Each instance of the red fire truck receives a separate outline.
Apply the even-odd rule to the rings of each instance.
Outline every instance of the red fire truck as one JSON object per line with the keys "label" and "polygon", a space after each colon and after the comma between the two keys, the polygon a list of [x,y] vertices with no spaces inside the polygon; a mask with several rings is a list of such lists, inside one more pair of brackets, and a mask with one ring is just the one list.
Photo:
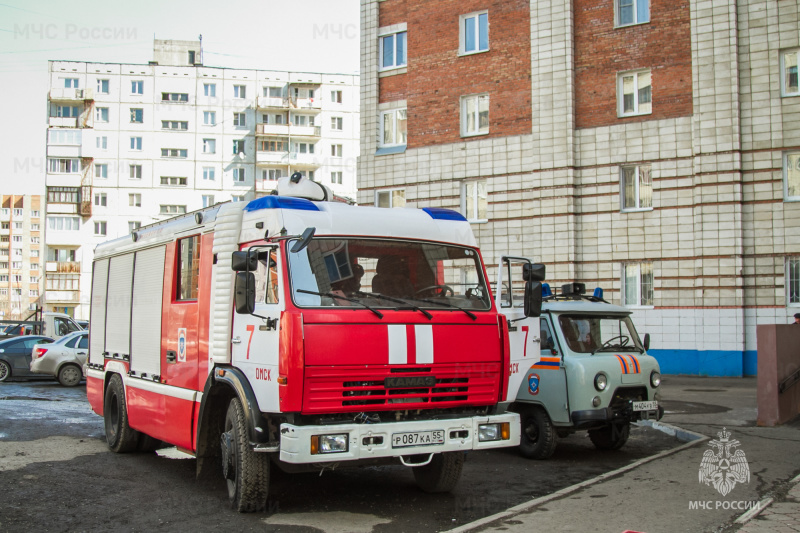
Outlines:
{"label": "red fire truck", "polygon": [[[97,246],[93,268],[90,345],[86,371],[88,399],[94,411],[104,417],[108,445],[115,453],[151,449],[161,440],[197,457],[198,475],[207,468],[221,468],[232,506],[242,512],[266,508],[271,465],[290,471],[398,462],[411,467],[418,485],[427,492],[451,491],[461,474],[465,451],[519,445],[519,417],[505,408],[515,398],[521,374],[513,375],[507,320],[493,302],[483,262],[468,222],[459,213],[444,209],[382,209],[325,201],[330,193],[313,182],[281,181],[280,194],[244,202],[220,204],[137,229],[133,234]],[[541,305],[541,281],[533,269],[527,270],[526,315],[536,315]]]}

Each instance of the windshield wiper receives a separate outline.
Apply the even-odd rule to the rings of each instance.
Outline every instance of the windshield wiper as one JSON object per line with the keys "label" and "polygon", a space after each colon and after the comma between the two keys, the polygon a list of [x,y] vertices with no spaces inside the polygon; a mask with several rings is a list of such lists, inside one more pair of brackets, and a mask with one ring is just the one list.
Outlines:
{"label": "windshield wiper", "polygon": [[441,306],[457,309],[467,314],[472,320],[476,320],[477,316],[473,313],[468,310],[450,303],[444,302],[440,302],[428,299],[416,299],[414,300]]}
{"label": "windshield wiper", "polygon": [[369,310],[379,317],[379,318],[383,318],[383,314],[377,310],[358,300],[338,295],[331,292],[321,293],[323,292],[312,291],[301,289],[296,289],[296,292],[309,294],[313,295],[324,296],[339,299],[358,304]]}
{"label": "windshield wiper", "polygon": [[370,293],[359,291],[355,294],[361,295],[383,299],[394,302],[404,304],[410,307],[415,310],[419,311],[425,315],[430,321],[434,317],[427,311],[419,307],[407,300],[388,296],[377,293]]}

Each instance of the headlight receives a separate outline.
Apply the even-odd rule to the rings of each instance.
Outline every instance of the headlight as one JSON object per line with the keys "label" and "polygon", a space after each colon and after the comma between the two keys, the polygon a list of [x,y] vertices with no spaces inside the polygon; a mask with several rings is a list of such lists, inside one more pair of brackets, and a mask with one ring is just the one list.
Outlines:
{"label": "headlight", "polygon": [[608,382],[608,377],[602,372],[597,374],[594,380],[594,385],[597,390],[602,392],[607,388]]}
{"label": "headlight", "polygon": [[655,370],[651,372],[650,378],[650,382],[652,387],[655,388],[659,387],[661,380],[661,373]]}
{"label": "headlight", "polygon": [[311,437],[311,454],[314,455],[318,454],[339,453],[348,451],[348,434],[334,434],[332,435],[315,435]]}
{"label": "headlight", "polygon": [[509,423],[498,423],[494,424],[480,424],[478,430],[478,436],[479,442],[503,440],[508,440],[510,437],[510,427]]}

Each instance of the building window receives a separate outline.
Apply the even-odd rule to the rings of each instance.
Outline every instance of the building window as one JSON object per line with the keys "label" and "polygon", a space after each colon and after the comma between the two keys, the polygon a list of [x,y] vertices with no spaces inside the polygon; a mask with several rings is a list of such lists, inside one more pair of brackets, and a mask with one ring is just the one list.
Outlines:
{"label": "building window", "polygon": [[202,195],[202,207],[205,208],[214,205],[214,195]]}
{"label": "building window", "polygon": [[52,129],[48,131],[48,142],[52,145],[67,145],[80,146],[82,143],[82,134],[80,129]]}
{"label": "building window", "polygon": [[216,153],[216,139],[203,139],[203,153],[212,154]]}
{"label": "building window", "polygon": [[80,114],[77,106],[56,106],[56,117],[61,117],[72,118],[79,117]]}
{"label": "building window", "polygon": [[95,167],[95,176],[96,178],[107,179],[108,175],[108,165],[106,164],[96,164]]}
{"label": "building window", "polygon": [[618,88],[618,113],[620,117],[637,115],[650,114],[652,110],[651,79],[651,74],[650,70],[643,71],[620,73],[617,80]]}
{"label": "building window", "polygon": [[80,173],[81,170],[80,159],[49,159],[49,173]]}
{"label": "building window", "polygon": [[235,155],[240,154],[244,155],[245,153],[245,140],[233,140],[233,154]]}
{"label": "building window", "polygon": [[141,207],[141,194],[139,193],[132,193],[130,194],[129,195],[129,206],[137,207]]}
{"label": "building window", "polygon": [[241,112],[243,113],[234,113],[233,116],[233,125],[239,127],[246,127],[246,113]]}
{"label": "building window", "polygon": [[99,94],[109,94],[109,80],[107,79],[98,79],[97,82],[97,87],[96,92]]}
{"label": "building window", "polygon": [[272,86],[268,87],[263,87],[263,96],[273,98],[282,98],[284,93],[283,87],[277,87]]}
{"label": "building window", "polygon": [[615,0],[617,25],[620,26],[649,22],[649,0]]}
{"label": "building window", "polygon": [[161,120],[162,129],[169,130],[184,131],[188,130],[188,121],[173,121]]}
{"label": "building window", "polygon": [[489,94],[477,95],[465,96],[461,98],[461,136],[467,136],[489,134]]}
{"label": "building window", "polygon": [[130,179],[141,179],[142,177],[142,165],[138,164],[131,164],[129,167],[130,172],[129,175]]}
{"label": "building window", "polygon": [[74,204],[80,202],[80,188],[76,187],[47,187],[47,202],[55,204],[60,203]]}
{"label": "building window", "polygon": [[[335,144],[331,145],[331,156],[334,157],[342,157],[343,147],[343,145],[339,144]],[[311,153],[313,153],[313,149],[312,149]],[[313,147],[313,145],[309,145],[311,146]]]}
{"label": "building window", "polygon": [[262,169],[262,179],[268,181],[276,181],[283,176],[281,169]]}
{"label": "building window", "polygon": [[407,32],[400,32],[379,36],[379,48],[380,66],[381,70],[385,70],[402,67],[406,66],[407,62],[406,48]]}
{"label": "building window", "polygon": [[488,203],[487,184],[486,180],[473,180],[462,183],[462,212],[467,219],[471,222],[482,222],[487,221],[487,209]]}
{"label": "building window", "polygon": [[343,91],[341,90],[332,90],[331,93],[331,102],[333,103],[337,103],[341,104],[342,103]]}
{"label": "building window", "polygon": [[631,263],[623,264],[622,281],[622,289],[623,305],[628,306],[653,306],[653,263]]}
{"label": "building window", "polygon": [[181,158],[185,159],[188,155],[188,151],[185,149],[167,149],[161,148],[161,157],[174,158]]}
{"label": "building window", "polygon": [[244,183],[245,181],[246,173],[244,168],[234,168],[233,171],[233,182],[236,183]]}
{"label": "building window", "polygon": [[130,149],[134,151],[141,151],[142,149],[143,144],[142,137],[131,137],[130,140]]}
{"label": "building window", "polygon": [[216,112],[212,111],[204,111],[203,114],[204,125],[215,126],[216,124]]}
{"label": "building window", "polygon": [[161,176],[160,179],[160,184],[163,186],[187,186],[187,177],[179,177]]}
{"label": "building window", "polygon": [[76,249],[52,248],[48,248],[48,261],[61,262],[74,262],[76,257]]}
{"label": "building window", "polygon": [[380,190],[375,192],[375,206],[384,208],[403,207],[406,205],[404,189],[391,189],[387,190]]}
{"label": "building window", "polygon": [[787,260],[786,274],[787,296],[787,300],[790,305],[800,305],[800,257],[789,257]]}
{"label": "building window", "polygon": [[96,137],[96,148],[103,151],[107,150],[107,136],[98,136],[100,137]]}
{"label": "building window", "polygon": [[800,55],[800,50],[796,49],[788,51],[781,52],[781,60],[782,96],[796,96],[800,95],[800,89],[798,77],[798,58]]}
{"label": "building window", "polygon": [[272,152],[287,152],[289,144],[288,140],[271,140],[259,141],[259,151]]}
{"label": "building window", "polygon": [[489,41],[488,32],[489,28],[488,19],[488,12],[483,12],[471,13],[460,17],[460,54],[470,54],[489,50]]}
{"label": "building window", "polygon": [[333,171],[335,172],[331,172],[331,183],[334,184],[342,184],[343,175],[343,171]]}
{"label": "building window", "polygon": [[139,108],[130,108],[130,122],[139,124],[143,123],[143,109]]}
{"label": "building window", "polygon": [[140,95],[144,94],[143,93],[143,81],[139,80],[135,80],[137,81],[131,81],[131,94]]}
{"label": "building window", "polygon": [[245,201],[245,196],[243,195],[232,195],[231,197],[231,201],[234,202],[241,202]]}
{"label": "building window", "polygon": [[30,231],[39,231],[40,229],[40,225],[37,223],[31,223],[30,229],[32,230]]}
{"label": "building window", "polygon": [[203,87],[204,95],[204,96],[209,97],[215,97],[216,95],[216,84],[212,83],[204,83]]}
{"label": "building window", "polygon": [[405,145],[407,141],[407,109],[394,109],[396,110],[384,111],[380,113],[379,129],[379,146],[398,146]]}
{"label": "building window", "polygon": [[624,211],[643,210],[648,210],[652,209],[652,188],[651,167],[643,165],[621,167],[620,176],[620,193],[621,209]]}
{"label": "building window", "polygon": [[79,79],[77,78],[64,78],[64,87],[67,88],[79,88]]}
{"label": "building window", "polygon": [[94,198],[94,204],[95,206],[106,207],[107,205],[107,197],[106,193],[95,193]]}
{"label": "building window", "polygon": [[179,254],[178,265],[179,274],[177,277],[178,284],[176,294],[178,300],[196,300],[198,295],[199,279],[200,236],[194,236],[188,238],[180,239],[178,243]]}
{"label": "building window", "polygon": [[342,131],[343,129],[343,117],[331,117],[331,129],[335,131]]}
{"label": "building window", "polygon": [[94,236],[106,236],[107,232],[107,221],[94,221]]}
{"label": "building window", "polygon": [[294,142],[292,145],[292,152],[295,153],[304,154],[308,153],[311,154],[315,153],[315,145],[311,143],[303,143]]}
{"label": "building window", "polygon": [[128,224],[129,229],[129,233],[132,233],[137,230],[141,227],[141,222],[139,221],[129,221]]}
{"label": "building window", "polygon": [[205,180],[210,181],[214,181],[215,179],[215,171],[214,167],[203,167],[203,174],[202,179]]}
{"label": "building window", "polygon": [[188,103],[188,93],[172,93],[162,92],[162,102],[183,103]]}
{"label": "building window", "polygon": [[800,201],[800,152],[789,152],[783,154],[783,177],[784,197],[785,201]]}
{"label": "building window", "polygon": [[95,118],[96,122],[101,123],[109,123],[109,108],[105,107],[97,107],[96,109]]}
{"label": "building window", "polygon": [[247,98],[246,97],[246,86],[244,85],[235,85],[233,86],[234,92],[234,98],[241,99]]}
{"label": "building window", "polygon": [[186,214],[186,205],[160,205],[159,214]]}

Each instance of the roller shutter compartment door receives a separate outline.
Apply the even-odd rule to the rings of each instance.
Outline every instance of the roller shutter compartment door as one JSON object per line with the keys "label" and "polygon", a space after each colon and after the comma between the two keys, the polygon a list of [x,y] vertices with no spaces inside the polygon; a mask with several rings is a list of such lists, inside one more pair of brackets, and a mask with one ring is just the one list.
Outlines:
{"label": "roller shutter compartment door", "polygon": [[133,313],[131,355],[131,369],[138,374],[160,375],[160,363],[162,312],[162,301],[165,266],[165,245],[156,248],[140,251],[136,253],[133,287],[133,298],[132,303]]}
{"label": "roller shutter compartment door", "polygon": [[106,324],[106,351],[113,356],[130,356],[131,303],[131,296],[133,280],[133,273],[134,253],[122,255],[110,258],[109,273]]}
{"label": "roller shutter compartment door", "polygon": [[93,270],[90,321],[91,326],[90,333],[89,364],[104,364],[106,320],[106,303],[109,259],[94,261]]}

